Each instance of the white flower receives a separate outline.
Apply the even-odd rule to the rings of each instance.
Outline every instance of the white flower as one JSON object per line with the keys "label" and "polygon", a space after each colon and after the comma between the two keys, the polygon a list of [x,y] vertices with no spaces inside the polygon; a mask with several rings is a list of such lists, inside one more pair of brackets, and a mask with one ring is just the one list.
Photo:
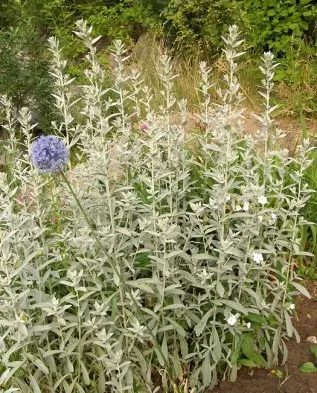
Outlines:
{"label": "white flower", "polygon": [[258,203],[262,204],[263,205],[267,203],[267,199],[264,195],[260,195],[262,196],[258,197]]}
{"label": "white flower", "polygon": [[253,259],[255,263],[260,264],[262,261],[263,263],[263,255],[261,253],[257,252],[253,252]]}
{"label": "white flower", "polygon": [[289,307],[290,310],[294,310],[295,308],[295,304],[290,304]]}
{"label": "white flower", "polygon": [[235,315],[231,314],[230,315],[227,319],[227,323],[231,326],[234,326],[236,323],[238,319],[238,317],[237,319],[238,314]]}
{"label": "white flower", "polygon": [[230,201],[231,197],[230,194],[227,194],[225,199],[227,202]]}
{"label": "white flower", "polygon": [[238,204],[235,208],[235,211],[241,211],[242,209],[243,208],[239,205]]}
{"label": "white flower", "polygon": [[206,282],[206,280],[210,279],[213,275],[213,273],[207,272],[205,267],[201,273],[198,273],[198,275],[202,280],[202,284],[205,284]]}
{"label": "white flower", "polygon": [[264,216],[260,215],[258,217],[259,222],[262,222],[263,221],[263,217]]}
{"label": "white flower", "polygon": [[190,202],[190,206],[193,212],[197,214],[200,214],[202,211],[201,207],[202,208],[201,202],[193,203],[195,202]]}
{"label": "white flower", "polygon": [[249,209],[249,202],[248,201],[244,201],[243,208],[243,210],[247,212]]}
{"label": "white flower", "polygon": [[251,327],[251,323],[249,321],[246,325],[246,326],[249,330]]}
{"label": "white flower", "polygon": [[271,216],[272,221],[275,222],[276,222],[277,218],[277,215],[274,213],[272,213]]}

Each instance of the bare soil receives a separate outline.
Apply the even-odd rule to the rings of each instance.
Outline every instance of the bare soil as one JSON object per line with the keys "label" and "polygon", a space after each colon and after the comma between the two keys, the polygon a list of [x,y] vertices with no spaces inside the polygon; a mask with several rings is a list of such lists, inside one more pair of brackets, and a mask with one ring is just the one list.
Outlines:
{"label": "bare soil", "polygon": [[296,315],[294,319],[294,324],[298,331],[301,339],[299,344],[294,340],[290,340],[288,344],[289,358],[286,365],[275,368],[282,371],[283,377],[279,380],[272,370],[256,369],[241,369],[238,375],[238,380],[234,383],[230,383],[226,381],[222,382],[210,392],[215,393],[317,393],[317,373],[308,374],[301,372],[299,368],[304,362],[316,360],[310,350],[312,343],[317,336],[317,282],[308,282],[306,286],[313,298],[308,299],[301,296],[297,299],[296,308]]}
{"label": "bare soil", "polygon": [[[273,126],[274,126],[282,130],[285,136],[282,142],[283,147],[287,148],[292,154],[296,148],[297,144],[301,142],[302,134],[300,120],[293,117],[288,116],[278,116],[273,119]],[[252,111],[247,109],[244,114],[245,129],[251,133],[255,132],[261,128],[260,122],[252,115]],[[310,137],[317,137],[317,118],[305,118],[305,122],[308,134]]]}

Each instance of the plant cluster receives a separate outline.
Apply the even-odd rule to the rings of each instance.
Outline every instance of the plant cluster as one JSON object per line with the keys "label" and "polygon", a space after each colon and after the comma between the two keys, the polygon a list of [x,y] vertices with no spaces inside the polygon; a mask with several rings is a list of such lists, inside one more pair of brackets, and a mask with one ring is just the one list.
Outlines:
{"label": "plant cluster", "polygon": [[[160,107],[153,106],[155,97],[138,70],[131,68],[127,51],[120,41],[114,41],[113,52],[112,86],[104,87],[105,71],[99,63],[91,27],[79,20],[76,33],[87,48],[86,82],[76,97],[57,38],[48,40],[53,56],[51,73],[55,81],[55,106],[62,120],[51,123],[56,136],[33,140],[30,113],[24,108],[14,117],[10,100],[2,97],[5,126],[9,136],[6,142],[7,172],[0,174],[0,348],[0,392],[86,392],[158,392],[162,386],[168,392],[198,392],[216,384],[220,376],[235,380],[239,367],[274,366],[282,353],[283,362],[287,357],[286,341],[290,337],[300,338],[292,324],[294,296],[300,293],[309,296],[296,274],[294,264],[296,258],[307,254],[300,249],[300,226],[306,224],[300,213],[311,193],[304,180],[304,172],[310,164],[308,139],[303,140],[295,158],[279,147],[280,131],[273,135],[270,98],[276,64],[271,53],[263,54],[261,95],[264,99],[264,114],[258,117],[263,127],[254,136],[245,133],[242,116],[240,86],[236,75],[242,41],[237,26],[231,26],[224,40],[228,72],[219,83],[217,105],[212,102],[211,69],[204,63],[200,64],[201,80],[198,90],[201,103],[195,117],[201,126],[186,132],[188,114],[185,99],[176,101],[173,91],[174,75],[169,56],[163,55],[157,63],[160,80]],[[62,169],[73,149],[67,169]],[[18,128],[23,138],[16,138]]]}

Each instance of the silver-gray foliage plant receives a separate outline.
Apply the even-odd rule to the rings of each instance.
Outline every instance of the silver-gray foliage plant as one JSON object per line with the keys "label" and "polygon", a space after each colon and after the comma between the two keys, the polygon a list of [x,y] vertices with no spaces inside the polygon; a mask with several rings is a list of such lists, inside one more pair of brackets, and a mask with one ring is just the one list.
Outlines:
{"label": "silver-gray foliage plant", "polygon": [[5,126],[9,137],[5,146],[8,171],[0,176],[0,392],[53,392],[157,392],[161,386],[170,391],[197,392],[215,384],[222,369],[233,382],[241,365],[271,367],[277,363],[279,352],[287,359],[286,339],[299,336],[292,324],[293,296],[299,293],[309,296],[296,275],[293,260],[306,254],[300,250],[299,229],[304,222],[300,212],[311,194],[303,180],[303,172],[310,163],[307,157],[310,147],[305,139],[294,158],[279,146],[280,132],[272,133],[270,93],[276,64],[271,53],[265,53],[262,60],[264,113],[259,117],[262,127],[254,136],[245,132],[242,118],[240,86],[236,74],[242,41],[236,26],[231,26],[226,37],[224,53],[229,71],[219,83],[217,105],[211,101],[211,71],[205,63],[201,63],[200,107],[194,117],[204,126],[204,132],[187,132],[189,115],[185,100],[177,101],[173,93],[174,76],[170,57],[163,55],[158,64],[161,106],[154,105],[154,92],[142,81],[142,73],[130,67],[129,55],[121,42],[115,41],[112,53],[112,86],[107,85],[105,71],[98,62],[92,30],[84,21],[78,21],[76,34],[87,47],[86,84],[75,89],[71,78],[65,73],[66,63],[62,58],[58,40],[51,38],[49,42],[53,57],[51,73],[55,80],[56,109],[61,120],[52,124],[53,133],[62,138],[80,163],[70,165],[65,174],[77,198],[73,196],[60,175],[39,175],[29,158],[33,138],[29,111],[23,108],[17,119],[13,117],[10,99],[2,97]]}

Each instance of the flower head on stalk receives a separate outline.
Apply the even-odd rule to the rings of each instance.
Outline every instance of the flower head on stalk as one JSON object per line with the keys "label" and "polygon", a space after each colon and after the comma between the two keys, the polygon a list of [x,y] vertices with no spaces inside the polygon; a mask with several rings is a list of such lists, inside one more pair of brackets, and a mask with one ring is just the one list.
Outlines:
{"label": "flower head on stalk", "polygon": [[39,136],[32,145],[31,152],[31,157],[35,167],[37,168],[40,173],[55,173],[60,172],[67,163],[69,159],[68,149],[65,145],[60,139],[55,136]]}

